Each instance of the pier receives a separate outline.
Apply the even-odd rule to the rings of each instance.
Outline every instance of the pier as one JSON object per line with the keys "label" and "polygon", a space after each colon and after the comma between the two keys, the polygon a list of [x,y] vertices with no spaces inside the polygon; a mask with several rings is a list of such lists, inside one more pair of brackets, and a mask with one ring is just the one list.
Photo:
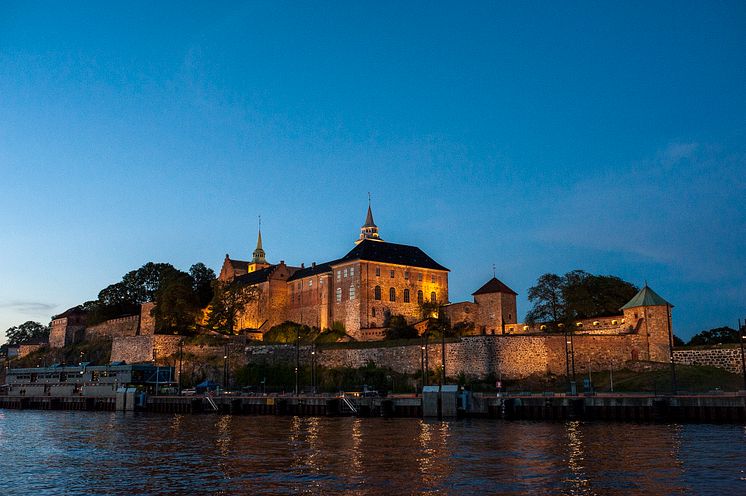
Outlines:
{"label": "pier", "polygon": [[[457,409],[457,417],[550,421],[581,420],[655,422],[677,422],[746,423],[746,395],[739,393],[664,396],[644,394],[564,395],[528,394],[498,396],[478,393],[470,395],[468,405]],[[385,397],[355,397],[340,395],[295,395],[239,396],[143,396],[142,401],[129,410],[160,413],[257,415],[393,417],[423,418],[423,400],[421,395],[396,395]],[[105,411],[116,411],[117,405],[115,397],[52,397],[0,396],[0,408],[19,409]]]}

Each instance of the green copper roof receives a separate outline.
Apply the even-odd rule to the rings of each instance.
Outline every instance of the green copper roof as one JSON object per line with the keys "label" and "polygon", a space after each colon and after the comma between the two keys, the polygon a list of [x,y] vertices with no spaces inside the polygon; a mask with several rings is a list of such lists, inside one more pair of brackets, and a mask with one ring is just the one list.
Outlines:
{"label": "green copper roof", "polygon": [[656,293],[649,287],[646,284],[630,301],[621,308],[621,310],[635,307],[648,306],[661,306],[668,305],[672,307],[673,306]]}

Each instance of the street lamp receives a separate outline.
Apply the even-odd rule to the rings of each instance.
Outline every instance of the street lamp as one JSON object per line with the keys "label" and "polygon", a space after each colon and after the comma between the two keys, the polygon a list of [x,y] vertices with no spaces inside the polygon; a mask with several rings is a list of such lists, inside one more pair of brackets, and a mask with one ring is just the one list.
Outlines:
{"label": "street lamp", "polygon": [[311,353],[312,357],[312,390],[315,395],[316,393],[316,370],[315,353],[316,355],[315,347],[315,343],[312,344],[312,349]]}
{"label": "street lamp", "polygon": [[421,346],[421,365],[422,383],[423,389],[425,385],[425,364],[424,360],[425,350],[425,346],[423,343]]}
{"label": "street lamp", "polygon": [[743,373],[743,389],[746,390],[746,359],[744,359],[743,348],[743,343],[746,339],[746,335],[744,335],[743,331],[746,325],[741,326],[741,319],[738,319],[738,340],[741,345],[741,373]]}

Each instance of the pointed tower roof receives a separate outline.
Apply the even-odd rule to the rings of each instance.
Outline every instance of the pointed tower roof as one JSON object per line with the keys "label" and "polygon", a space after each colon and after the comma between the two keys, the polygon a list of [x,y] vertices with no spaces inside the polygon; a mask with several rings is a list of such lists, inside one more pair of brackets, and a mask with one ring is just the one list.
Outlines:
{"label": "pointed tower roof", "polygon": [[493,277],[486,283],[480,288],[472,294],[473,296],[478,295],[484,294],[499,293],[504,293],[517,295],[517,293],[495,277]]}
{"label": "pointed tower roof", "polygon": [[378,232],[378,228],[374,222],[373,217],[371,206],[370,197],[369,195],[369,203],[365,223],[360,230],[361,232],[359,238],[355,242],[355,244],[359,244],[361,242],[366,239],[374,240],[379,241],[383,241],[380,237]]}
{"label": "pointed tower roof", "polygon": [[265,253],[262,246],[262,242],[261,229],[259,229],[257,243],[256,248],[253,253],[252,263],[266,264]]}
{"label": "pointed tower roof", "polygon": [[377,227],[375,223],[374,222],[371,207],[371,205],[369,204],[366,217],[365,224],[361,227]]}
{"label": "pointed tower roof", "polygon": [[673,307],[673,306],[650,288],[646,283],[644,287],[627,303],[620,310],[637,307],[648,306],[663,306],[667,305]]}

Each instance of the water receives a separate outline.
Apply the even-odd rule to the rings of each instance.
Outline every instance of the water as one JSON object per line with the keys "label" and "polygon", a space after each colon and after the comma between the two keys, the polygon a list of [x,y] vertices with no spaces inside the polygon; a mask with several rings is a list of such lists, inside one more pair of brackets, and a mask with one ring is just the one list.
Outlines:
{"label": "water", "polygon": [[111,494],[434,494],[576,494],[580,495],[681,494],[746,494],[746,431],[742,425],[668,425],[571,422],[563,423],[507,422],[496,420],[475,420],[445,422],[404,419],[308,418],[259,416],[174,415],[0,410],[0,495]]}

